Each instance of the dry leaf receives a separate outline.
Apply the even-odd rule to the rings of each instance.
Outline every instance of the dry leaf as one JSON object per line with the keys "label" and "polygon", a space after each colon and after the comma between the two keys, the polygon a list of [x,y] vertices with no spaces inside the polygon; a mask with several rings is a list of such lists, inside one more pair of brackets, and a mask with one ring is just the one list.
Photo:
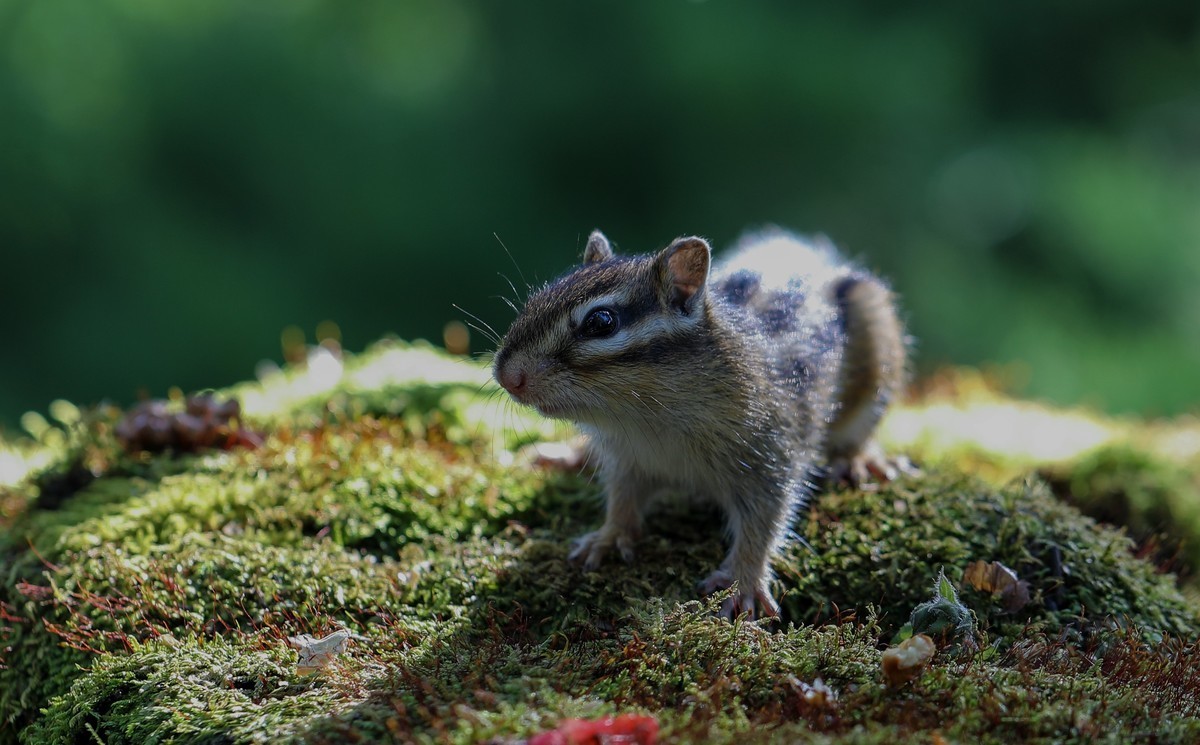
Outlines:
{"label": "dry leaf", "polygon": [[334,632],[323,638],[319,639],[307,634],[303,634],[287,638],[288,643],[298,650],[297,671],[302,674],[312,674],[329,665],[337,655],[345,650],[352,635],[350,631],[342,629]]}
{"label": "dry leaf", "polygon": [[1014,612],[1024,607],[1030,600],[1029,583],[1020,579],[1013,570],[998,562],[975,561],[968,565],[964,573],[963,581],[978,590],[1000,596],[1005,611]]}
{"label": "dry leaf", "polygon": [[806,705],[815,709],[832,709],[837,707],[837,695],[819,676],[810,684],[793,677],[789,680],[794,689],[798,691]]}
{"label": "dry leaf", "polygon": [[190,453],[212,448],[228,450],[239,447],[256,448],[262,444],[262,437],[257,433],[244,429],[240,424],[240,405],[237,398],[218,403],[211,395],[188,397],[183,412],[173,411],[169,402],[164,400],[145,401],[131,409],[115,426],[114,433],[125,450],[132,453],[144,451],[154,453],[170,450]]}
{"label": "dry leaf", "polygon": [[917,634],[898,645],[884,651],[882,658],[882,667],[887,684],[892,687],[897,687],[918,676],[926,667],[936,651],[936,646],[930,637],[924,634]]}

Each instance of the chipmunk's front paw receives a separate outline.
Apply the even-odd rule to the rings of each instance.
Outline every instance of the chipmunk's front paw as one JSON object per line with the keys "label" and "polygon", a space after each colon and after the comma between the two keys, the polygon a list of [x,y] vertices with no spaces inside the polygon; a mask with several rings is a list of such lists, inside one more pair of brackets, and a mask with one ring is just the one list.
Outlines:
{"label": "chipmunk's front paw", "polygon": [[[736,591],[722,603],[720,616],[731,621],[744,613],[752,621],[760,612],[762,617],[775,617],[779,615],[779,606],[765,587],[756,587],[751,583],[743,585],[739,582]],[[735,580],[730,572],[722,568],[714,571],[698,585],[703,594],[708,595],[734,586]]]}
{"label": "chipmunk's front paw", "polygon": [[521,448],[517,455],[518,461],[550,470],[582,472],[587,466],[590,459],[586,437],[577,437],[570,440],[558,442],[540,442],[527,445]]}
{"label": "chipmunk's front paw", "polygon": [[902,476],[918,476],[922,472],[905,456],[888,456],[877,443],[872,443],[852,457],[835,459],[830,465],[831,478],[858,488],[872,488],[873,484],[893,481]]}
{"label": "chipmunk's front paw", "polygon": [[612,548],[616,548],[626,563],[631,563],[634,558],[634,546],[637,537],[634,533],[613,528],[606,525],[599,530],[584,535],[576,539],[572,549],[568,556],[568,560],[573,563],[581,563],[584,571],[594,571],[599,567],[604,557]]}

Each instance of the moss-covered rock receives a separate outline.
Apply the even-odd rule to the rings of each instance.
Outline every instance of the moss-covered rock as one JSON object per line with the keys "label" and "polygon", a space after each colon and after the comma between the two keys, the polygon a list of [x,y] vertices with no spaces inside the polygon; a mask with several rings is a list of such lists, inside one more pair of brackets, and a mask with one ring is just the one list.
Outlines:
{"label": "moss-covered rock", "polygon": [[[243,400],[246,425],[266,435],[262,448],[183,456],[122,453],[112,433],[116,411],[76,412],[64,404],[33,441],[5,448],[34,465],[0,493],[0,742],[178,742],[511,741],[554,726],[559,719],[640,710],[658,717],[664,741],[888,742],[935,732],[952,741],[1119,741],[1148,736],[1175,743],[1200,735],[1200,664],[1188,643],[1200,634],[1199,610],[1117,530],[1097,526],[1033,477],[997,484],[964,474],[953,457],[935,459],[928,441],[916,449],[943,465],[876,491],[836,489],[817,496],[795,526],[799,536],[779,562],[776,588],[785,616],[773,625],[720,622],[710,601],[697,602],[695,583],[723,558],[719,514],[705,508],[670,503],[651,517],[635,563],[583,574],[565,561],[569,539],[600,521],[599,487],[583,475],[548,472],[522,466],[512,449],[560,431],[496,398],[478,368],[423,348],[389,343],[343,365],[336,358],[233,389]],[[890,690],[880,677],[880,651],[929,595],[939,569],[951,580],[973,621],[971,642],[943,648],[926,672],[906,687]],[[313,675],[302,675],[287,637],[351,631],[349,646]],[[974,561],[1002,562],[1028,583],[1029,599],[1016,604],[962,580]],[[1054,465],[1087,471],[1086,456]]]}

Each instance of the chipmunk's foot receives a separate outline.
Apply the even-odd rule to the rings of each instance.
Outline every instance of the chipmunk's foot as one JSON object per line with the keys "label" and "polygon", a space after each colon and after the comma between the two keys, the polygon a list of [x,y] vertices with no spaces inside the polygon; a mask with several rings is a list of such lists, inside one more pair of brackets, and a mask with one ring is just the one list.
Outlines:
{"label": "chipmunk's foot", "polygon": [[721,568],[711,573],[706,579],[699,583],[698,587],[705,596],[737,585],[735,592],[723,602],[719,615],[723,618],[731,621],[745,613],[748,620],[753,620],[757,617],[775,617],[779,615],[779,606],[765,587],[743,590],[743,587],[754,588],[749,582],[745,585],[737,582],[728,570]]}
{"label": "chipmunk's foot", "polygon": [[638,536],[633,532],[606,525],[599,530],[584,535],[574,540],[572,551],[568,555],[568,561],[582,565],[584,571],[593,571],[598,568],[609,551],[615,547],[624,561],[631,564],[634,559],[634,546]]}
{"label": "chipmunk's foot", "polygon": [[530,463],[535,466],[548,469],[566,471],[580,471],[588,466],[590,458],[586,438],[578,437],[566,441],[556,442],[542,442],[530,444],[521,448],[517,456],[521,462]]}
{"label": "chipmunk's foot", "polygon": [[878,488],[878,484],[893,481],[902,476],[918,476],[922,473],[906,456],[888,456],[877,443],[872,442],[860,452],[850,458],[835,458],[830,465],[830,476],[834,481],[846,483],[856,488],[865,489]]}

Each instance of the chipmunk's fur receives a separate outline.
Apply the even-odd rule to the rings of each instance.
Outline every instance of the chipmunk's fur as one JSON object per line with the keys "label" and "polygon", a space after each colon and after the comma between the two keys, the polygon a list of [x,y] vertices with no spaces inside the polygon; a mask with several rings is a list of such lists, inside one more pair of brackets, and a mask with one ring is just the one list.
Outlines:
{"label": "chipmunk's fur", "polygon": [[905,337],[890,290],[876,277],[843,261],[827,241],[806,242],[779,230],[751,236],[710,273],[710,247],[701,237],[680,238],[655,255],[618,257],[598,230],[589,237],[582,266],[532,295],[504,338],[494,361],[494,376],[517,401],[534,406],[545,415],[575,421],[588,436],[606,489],[607,515],[602,528],[579,539],[570,556],[591,570],[613,549],[631,561],[646,507],[663,490],[712,499],[726,510],[732,547],[724,563],[702,583],[707,593],[738,584],[722,613],[776,614],[779,608],[769,593],[770,562],[823,466],[860,478],[868,471],[889,478],[895,471],[871,444],[870,436],[889,402],[901,391],[905,373]]}

